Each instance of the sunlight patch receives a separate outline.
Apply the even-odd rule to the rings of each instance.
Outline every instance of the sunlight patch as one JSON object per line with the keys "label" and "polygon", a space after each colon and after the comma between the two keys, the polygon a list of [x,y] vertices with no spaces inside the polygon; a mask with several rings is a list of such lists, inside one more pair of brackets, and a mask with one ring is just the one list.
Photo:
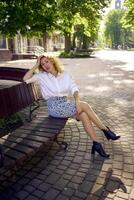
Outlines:
{"label": "sunlight patch", "polygon": [[116,83],[114,84],[121,84],[122,81],[116,80],[112,82]]}
{"label": "sunlight patch", "polygon": [[88,74],[89,79],[90,78],[93,78],[97,76],[96,74]]}
{"label": "sunlight patch", "polygon": [[129,84],[134,83],[134,80],[128,79],[126,79],[121,82]]}
{"label": "sunlight patch", "polygon": [[127,106],[129,102],[127,100],[123,99],[119,99],[115,98],[115,100],[114,100],[116,104],[121,104],[119,105]]}
{"label": "sunlight patch", "polygon": [[111,77],[107,77],[104,79],[109,80],[113,80],[113,78]]}
{"label": "sunlight patch", "polygon": [[87,86],[86,89],[89,90],[93,91],[94,92],[98,92],[96,93],[101,92],[111,90],[111,88],[107,86],[94,87],[92,86]]}
{"label": "sunlight patch", "polygon": [[99,76],[108,76],[109,74],[105,72],[106,73],[101,73],[103,72],[99,73]]}

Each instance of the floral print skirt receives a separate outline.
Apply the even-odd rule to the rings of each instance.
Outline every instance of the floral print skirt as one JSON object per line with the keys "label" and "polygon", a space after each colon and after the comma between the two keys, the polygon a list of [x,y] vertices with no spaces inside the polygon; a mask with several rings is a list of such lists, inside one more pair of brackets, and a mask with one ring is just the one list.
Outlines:
{"label": "floral print skirt", "polygon": [[53,117],[62,118],[75,117],[77,112],[76,110],[76,106],[75,102],[68,99],[66,99],[68,98],[64,96],[62,97],[54,96],[56,97],[51,97],[47,100],[48,114]]}

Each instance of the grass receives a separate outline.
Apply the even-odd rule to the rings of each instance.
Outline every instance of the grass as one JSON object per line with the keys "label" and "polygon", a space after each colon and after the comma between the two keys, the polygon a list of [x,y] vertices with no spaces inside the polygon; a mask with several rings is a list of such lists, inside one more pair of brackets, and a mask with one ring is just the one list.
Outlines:
{"label": "grass", "polygon": [[63,52],[60,53],[59,57],[62,58],[89,58],[91,54],[93,51],[94,50],[86,50],[88,51],[84,50],[86,51],[82,50],[84,51],[79,51],[75,52],[71,51],[69,53]]}

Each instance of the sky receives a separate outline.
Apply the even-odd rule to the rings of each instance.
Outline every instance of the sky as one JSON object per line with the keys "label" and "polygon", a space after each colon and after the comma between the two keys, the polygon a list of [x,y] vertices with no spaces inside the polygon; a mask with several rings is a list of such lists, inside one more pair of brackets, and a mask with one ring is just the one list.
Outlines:
{"label": "sky", "polygon": [[115,8],[115,0],[111,0],[110,6],[109,7],[105,9],[105,14],[107,14],[110,10]]}
{"label": "sky", "polygon": [[[110,10],[115,8],[115,0],[111,0],[110,6],[104,10],[106,10],[106,13],[105,14],[107,14],[107,12],[111,11]],[[121,0],[122,4],[124,1],[125,0]]]}
{"label": "sky", "polygon": [[111,8],[112,10],[115,6],[115,0],[111,0],[110,10]]}

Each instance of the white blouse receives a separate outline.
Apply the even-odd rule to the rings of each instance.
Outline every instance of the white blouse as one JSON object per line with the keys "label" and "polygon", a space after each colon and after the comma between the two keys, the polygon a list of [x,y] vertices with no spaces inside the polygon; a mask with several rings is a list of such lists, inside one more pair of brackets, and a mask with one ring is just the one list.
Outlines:
{"label": "white blouse", "polygon": [[29,83],[36,81],[38,82],[40,87],[41,93],[43,98],[47,100],[48,99],[51,97],[56,96],[67,96],[71,94],[73,95],[75,91],[78,91],[78,88],[72,77],[70,76],[68,72],[64,71],[63,73],[59,73],[56,77],[50,73],[42,72],[40,72],[32,76],[33,77],[29,79],[24,82]]}

